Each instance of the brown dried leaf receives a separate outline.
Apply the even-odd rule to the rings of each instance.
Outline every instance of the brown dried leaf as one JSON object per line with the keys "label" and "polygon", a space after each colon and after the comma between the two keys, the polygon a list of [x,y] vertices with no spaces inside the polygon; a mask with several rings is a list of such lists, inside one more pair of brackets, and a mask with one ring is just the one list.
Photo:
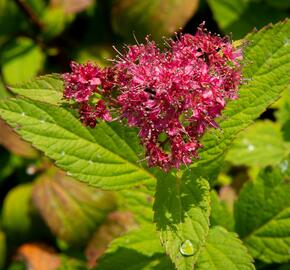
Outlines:
{"label": "brown dried leaf", "polygon": [[66,13],[76,13],[80,12],[84,10],[88,7],[93,4],[94,0],[51,0],[51,6],[54,7],[61,8]]}
{"label": "brown dried leaf", "polygon": [[19,259],[24,261],[28,270],[57,270],[61,263],[61,260],[59,256],[50,248],[42,244],[30,243],[21,246],[18,250],[17,254]]}
{"label": "brown dried leaf", "polygon": [[77,181],[72,178],[67,176],[59,170],[52,169],[50,172],[39,177],[33,189],[32,194],[33,201],[45,221],[55,235],[69,244],[79,247],[86,244],[86,242],[99,225],[105,218],[107,214],[115,208],[115,198],[114,193],[93,188],[83,183]]}
{"label": "brown dried leaf", "polygon": [[181,27],[185,25],[189,19],[193,16],[197,9],[199,4],[199,0],[149,0],[145,1],[127,0],[115,0],[113,4],[112,13],[112,26],[115,32],[128,39],[133,39],[133,33],[135,33],[138,38],[144,38],[148,33],[156,40],[160,40],[164,35],[166,36],[171,35]]}
{"label": "brown dried leaf", "polygon": [[225,201],[230,210],[233,210],[233,206],[235,201],[237,198],[237,194],[233,187],[229,186],[224,186],[220,189],[219,194],[219,196],[221,200]]}
{"label": "brown dried leaf", "polygon": [[37,155],[37,151],[28,143],[24,141],[13,131],[11,127],[9,127],[1,118],[0,120],[0,144],[2,144],[6,149],[15,154],[23,157],[30,158],[35,158]]}
{"label": "brown dried leaf", "polygon": [[111,241],[118,237],[125,232],[132,228],[136,226],[133,216],[130,212],[114,212],[109,214],[106,220],[100,227],[96,232],[89,243],[85,251],[86,256],[88,261],[88,266],[93,267],[95,266],[100,256],[104,253]]}

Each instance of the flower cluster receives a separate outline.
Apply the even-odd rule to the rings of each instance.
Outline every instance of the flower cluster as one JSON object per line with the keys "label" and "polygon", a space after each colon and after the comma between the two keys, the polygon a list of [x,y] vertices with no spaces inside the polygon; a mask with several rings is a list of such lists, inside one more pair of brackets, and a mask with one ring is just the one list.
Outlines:
{"label": "flower cluster", "polygon": [[80,104],[80,116],[82,121],[91,127],[95,126],[97,119],[112,121],[112,111],[120,118],[126,120],[127,125],[139,128],[139,137],[146,150],[146,156],[149,166],[158,166],[165,170],[172,168],[179,168],[183,164],[190,164],[193,158],[198,158],[197,151],[201,146],[200,138],[209,127],[218,128],[215,118],[219,116],[228,99],[237,99],[237,93],[241,78],[241,68],[240,61],[242,57],[241,51],[234,48],[228,39],[213,35],[205,31],[202,25],[195,35],[186,34],[180,36],[175,40],[168,41],[168,48],[161,51],[155,43],[147,38],[145,44],[128,46],[125,53],[119,57],[114,66],[110,68],[102,69],[89,63],[85,65],[72,64],[72,73],[64,74],[65,86],[64,98],[73,99]]}
{"label": "flower cluster", "polygon": [[63,78],[65,82],[64,98],[71,99],[75,101],[79,104],[79,108],[80,118],[83,123],[93,128],[96,124],[97,119],[102,119],[106,121],[111,121],[112,119],[111,115],[106,107],[105,103],[101,98],[96,102],[93,101],[95,95],[98,94],[104,97],[104,90],[112,87],[108,81],[111,79],[108,76],[110,72],[106,69],[101,69],[91,63],[89,63],[82,65],[71,61],[71,66],[72,72],[63,74]]}

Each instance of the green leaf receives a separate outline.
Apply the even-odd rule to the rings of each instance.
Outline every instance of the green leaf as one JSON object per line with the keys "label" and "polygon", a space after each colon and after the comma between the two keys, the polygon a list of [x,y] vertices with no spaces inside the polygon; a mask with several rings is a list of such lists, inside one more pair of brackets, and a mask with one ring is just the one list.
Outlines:
{"label": "green leaf", "polygon": [[278,10],[274,8],[269,6],[263,2],[244,0],[207,0],[208,3],[213,13],[215,19],[221,29],[226,33],[233,33],[235,39],[241,38],[255,27],[260,28],[267,24],[272,22],[276,22],[287,17],[287,13],[282,10]]}
{"label": "green leaf", "polygon": [[26,140],[32,142],[34,146],[42,151],[49,157],[55,160],[57,165],[62,168],[74,177],[96,187],[100,187],[106,189],[118,189],[127,188],[156,178],[149,171],[142,167],[138,155],[141,151],[135,130],[123,127],[118,123],[109,124],[101,123],[94,129],[86,128],[68,110],[53,105],[19,98],[17,99],[3,100],[0,104],[0,115]]}
{"label": "green leaf", "polygon": [[6,0],[0,0],[0,22],[1,20],[0,29],[0,45],[4,39],[8,37],[8,35],[12,35],[22,30],[27,29],[28,25],[29,25],[25,18],[24,14],[21,13],[18,9],[14,1]]}
{"label": "green leaf", "polygon": [[207,181],[201,178],[185,178],[173,177],[168,175],[165,177],[159,177],[157,181],[157,186],[156,197],[154,205],[155,215],[154,217],[157,224],[157,229],[160,233],[161,241],[171,259],[175,264],[177,269],[187,270],[191,270],[199,255],[201,249],[205,242],[209,227],[210,197],[209,186]]}
{"label": "green leaf", "polygon": [[11,189],[4,199],[3,207],[2,216],[3,227],[6,233],[10,243],[14,242],[18,244],[23,241],[37,239],[47,232],[42,221],[40,219],[31,202],[31,198],[32,184],[23,184]]}
{"label": "green leaf", "polygon": [[46,6],[47,5],[45,0],[26,0],[26,1],[30,8],[34,11],[37,16],[41,16],[42,15],[44,10]]}
{"label": "green leaf", "polygon": [[264,167],[268,165],[274,165],[278,163],[290,153],[290,144],[285,143],[283,139],[282,133],[278,124],[268,121],[259,121],[254,124],[241,133],[234,142],[227,155],[226,159],[235,165],[240,165],[257,166]]}
{"label": "green leaf", "polygon": [[24,262],[12,262],[9,266],[7,270],[26,270],[26,266]]}
{"label": "green leaf", "polygon": [[95,270],[109,270],[113,269],[124,270],[152,270],[156,269],[161,270],[167,270],[174,269],[169,259],[164,254],[164,250],[161,245],[153,225],[146,225],[148,226],[143,226],[138,229],[133,230],[126,234],[118,238],[111,243],[108,249],[99,262]]}
{"label": "green leaf", "polygon": [[150,34],[156,40],[160,40],[165,35],[171,35],[181,27],[183,27],[195,12],[198,6],[199,0],[181,0],[177,1],[167,0],[153,0],[143,1],[121,0],[117,0],[113,2],[112,13],[112,25],[114,32],[130,40],[133,40],[133,32],[139,38],[143,40],[146,35]]}
{"label": "green leaf", "polygon": [[18,168],[23,165],[23,160],[19,157],[15,155],[14,155],[7,151],[3,149],[1,149],[0,152],[0,182],[5,180],[8,177],[13,174],[14,171]]}
{"label": "green leaf", "polygon": [[233,231],[234,225],[234,220],[233,215],[228,208],[225,202],[220,200],[216,191],[212,190],[211,193],[211,209],[210,222],[211,226],[216,226],[218,225],[223,227],[230,231]]}
{"label": "green leaf", "polygon": [[285,122],[282,127],[282,132],[284,140],[287,140],[285,141],[290,142],[290,103],[288,104],[286,104],[284,110],[285,114],[287,111],[288,116],[287,121],[285,118]]}
{"label": "green leaf", "polygon": [[64,10],[58,7],[54,7],[50,6],[51,7],[46,8],[44,14],[42,18],[42,21],[45,26],[41,34],[46,40],[54,38],[60,35],[65,29],[65,28],[68,24],[75,17],[73,16],[67,16],[69,15],[64,12]]}
{"label": "green leaf", "polygon": [[9,87],[10,90],[14,93],[28,98],[32,100],[40,101],[52,104],[54,105],[61,104],[63,95],[64,85],[63,81],[60,76],[61,75],[55,74],[49,74],[51,75],[41,76],[36,78],[29,82]]}
{"label": "green leaf", "polygon": [[285,9],[286,11],[287,7],[289,10],[290,6],[290,1],[280,0],[266,0],[267,4],[268,4],[273,7],[278,8]]}
{"label": "green leaf", "polygon": [[288,86],[289,81],[290,57],[289,48],[287,41],[290,34],[290,23],[287,19],[285,22],[281,22],[273,26],[269,26],[256,33],[249,34],[246,38],[250,43],[245,49],[244,53],[246,65],[243,72],[244,77],[252,80],[241,86],[238,99],[228,103],[219,120],[220,130],[212,129],[206,133],[202,140],[203,147],[200,152],[200,161],[196,162],[191,166],[193,170],[192,175],[203,175],[206,177],[210,177],[220,169],[223,157],[226,151],[230,146],[232,141],[236,135],[250,124],[272,103],[279,98],[281,92]]}
{"label": "green leaf", "polygon": [[139,187],[134,187],[131,189],[125,189],[118,192],[119,202],[119,204],[125,209],[123,210],[128,210],[133,213],[135,220],[139,223],[148,223],[148,222],[152,223],[153,221],[153,216],[154,214],[152,209],[153,205],[153,201],[154,199],[151,193],[148,189],[143,186],[137,186]]}
{"label": "green leaf", "polygon": [[278,122],[283,126],[288,122],[290,121],[290,93],[289,95],[289,101],[288,99],[283,102],[279,108],[275,115],[277,119]]}
{"label": "green leaf", "polygon": [[280,270],[290,270],[290,264],[284,264],[286,265],[282,265],[277,269]]}
{"label": "green leaf", "polygon": [[[271,105],[271,108],[278,109],[284,108],[283,107],[284,105],[289,104],[290,104],[290,84],[281,94],[281,96],[276,102]],[[276,111],[275,115],[277,113]]]}
{"label": "green leaf", "polygon": [[31,228],[31,220],[29,214],[31,207],[30,203],[32,186],[31,184],[26,184],[24,185],[20,185],[10,191],[5,198],[3,206],[2,218],[3,226],[7,233],[16,237],[26,237]]}
{"label": "green leaf", "polygon": [[12,84],[22,82],[31,79],[36,76],[43,66],[45,56],[41,50],[31,39],[25,38],[17,38],[10,42],[4,47],[0,53],[0,63],[2,66],[2,71],[4,78],[7,83]]}
{"label": "green leaf", "polygon": [[285,180],[280,168],[274,169],[269,167],[259,173],[258,177],[254,182],[250,182],[245,185],[239,195],[238,200],[235,205],[235,218],[236,230],[247,246],[250,252],[254,257],[267,263],[278,262],[287,262],[290,258],[290,195],[290,187],[289,182]]}
{"label": "green leaf", "polygon": [[277,120],[277,121],[282,127],[283,138],[288,142],[290,141],[290,83],[289,86],[282,94],[281,98],[275,103],[273,107],[279,110],[275,112],[275,116]]}
{"label": "green leaf", "polygon": [[205,248],[202,251],[200,255],[196,265],[194,269],[197,270],[251,270],[256,269],[252,263],[252,258],[248,253],[246,248],[238,238],[235,233],[231,233],[227,231],[222,227],[217,226],[211,229],[208,236]]}
{"label": "green leaf", "polygon": [[86,262],[84,261],[79,260],[75,258],[69,257],[63,254],[60,254],[60,260],[61,258],[60,265],[56,270],[87,270],[88,268]]}
{"label": "green leaf", "polygon": [[1,81],[1,78],[0,81],[0,99],[6,98],[11,96],[10,95],[6,88],[5,87],[4,83]]}

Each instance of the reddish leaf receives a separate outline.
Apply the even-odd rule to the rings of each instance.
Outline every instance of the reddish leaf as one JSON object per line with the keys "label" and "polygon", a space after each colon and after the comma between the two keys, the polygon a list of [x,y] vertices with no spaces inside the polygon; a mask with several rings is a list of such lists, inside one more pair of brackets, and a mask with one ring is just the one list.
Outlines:
{"label": "reddish leaf", "polygon": [[95,266],[99,257],[103,254],[110,243],[113,239],[119,236],[128,230],[136,225],[133,218],[132,214],[128,212],[114,212],[109,214],[106,220],[96,232],[89,243],[86,249],[85,253],[88,260],[88,265],[91,267]]}

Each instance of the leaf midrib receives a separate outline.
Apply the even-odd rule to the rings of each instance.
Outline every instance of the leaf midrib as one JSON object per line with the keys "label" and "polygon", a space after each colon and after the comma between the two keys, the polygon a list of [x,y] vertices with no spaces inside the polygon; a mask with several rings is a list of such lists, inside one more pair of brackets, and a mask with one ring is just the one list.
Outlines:
{"label": "leaf midrib", "polygon": [[[113,155],[120,159],[124,164],[129,164],[133,167],[137,169],[137,171],[141,171],[143,172],[151,178],[154,179],[156,179],[156,177],[142,167],[140,167],[133,163],[132,161],[124,159],[122,156],[118,155],[110,150],[111,149],[106,148],[98,143],[94,135],[91,130],[83,128],[83,129],[87,130],[90,135],[92,136],[93,140],[91,141],[83,137],[81,137],[68,130],[61,126],[56,124],[56,123],[50,123],[57,126],[80,139],[91,144],[95,144],[102,149],[103,149]],[[35,106],[42,111],[51,117],[56,122],[54,116],[49,113],[45,111],[34,103],[28,102],[33,106]],[[116,133],[114,129],[108,125],[107,125],[118,137],[122,139],[119,135],[120,134]],[[130,150],[133,151],[133,152],[135,156],[135,153],[125,140],[121,140],[124,141]],[[50,106],[57,107],[53,105],[52,105]],[[32,117],[34,119],[38,119],[33,117]],[[69,113],[68,111],[65,112]]]}
{"label": "leaf midrib", "polygon": [[[250,237],[255,236],[256,233],[257,233],[263,229],[264,227],[268,225],[273,221],[282,213],[289,208],[290,208],[290,206],[288,206],[283,209],[282,209],[272,217],[265,222],[265,223],[253,230],[247,235],[244,238],[243,236],[243,241],[246,242]],[[259,238],[259,236],[256,236],[257,237]],[[272,237],[275,238],[277,237]]]}

